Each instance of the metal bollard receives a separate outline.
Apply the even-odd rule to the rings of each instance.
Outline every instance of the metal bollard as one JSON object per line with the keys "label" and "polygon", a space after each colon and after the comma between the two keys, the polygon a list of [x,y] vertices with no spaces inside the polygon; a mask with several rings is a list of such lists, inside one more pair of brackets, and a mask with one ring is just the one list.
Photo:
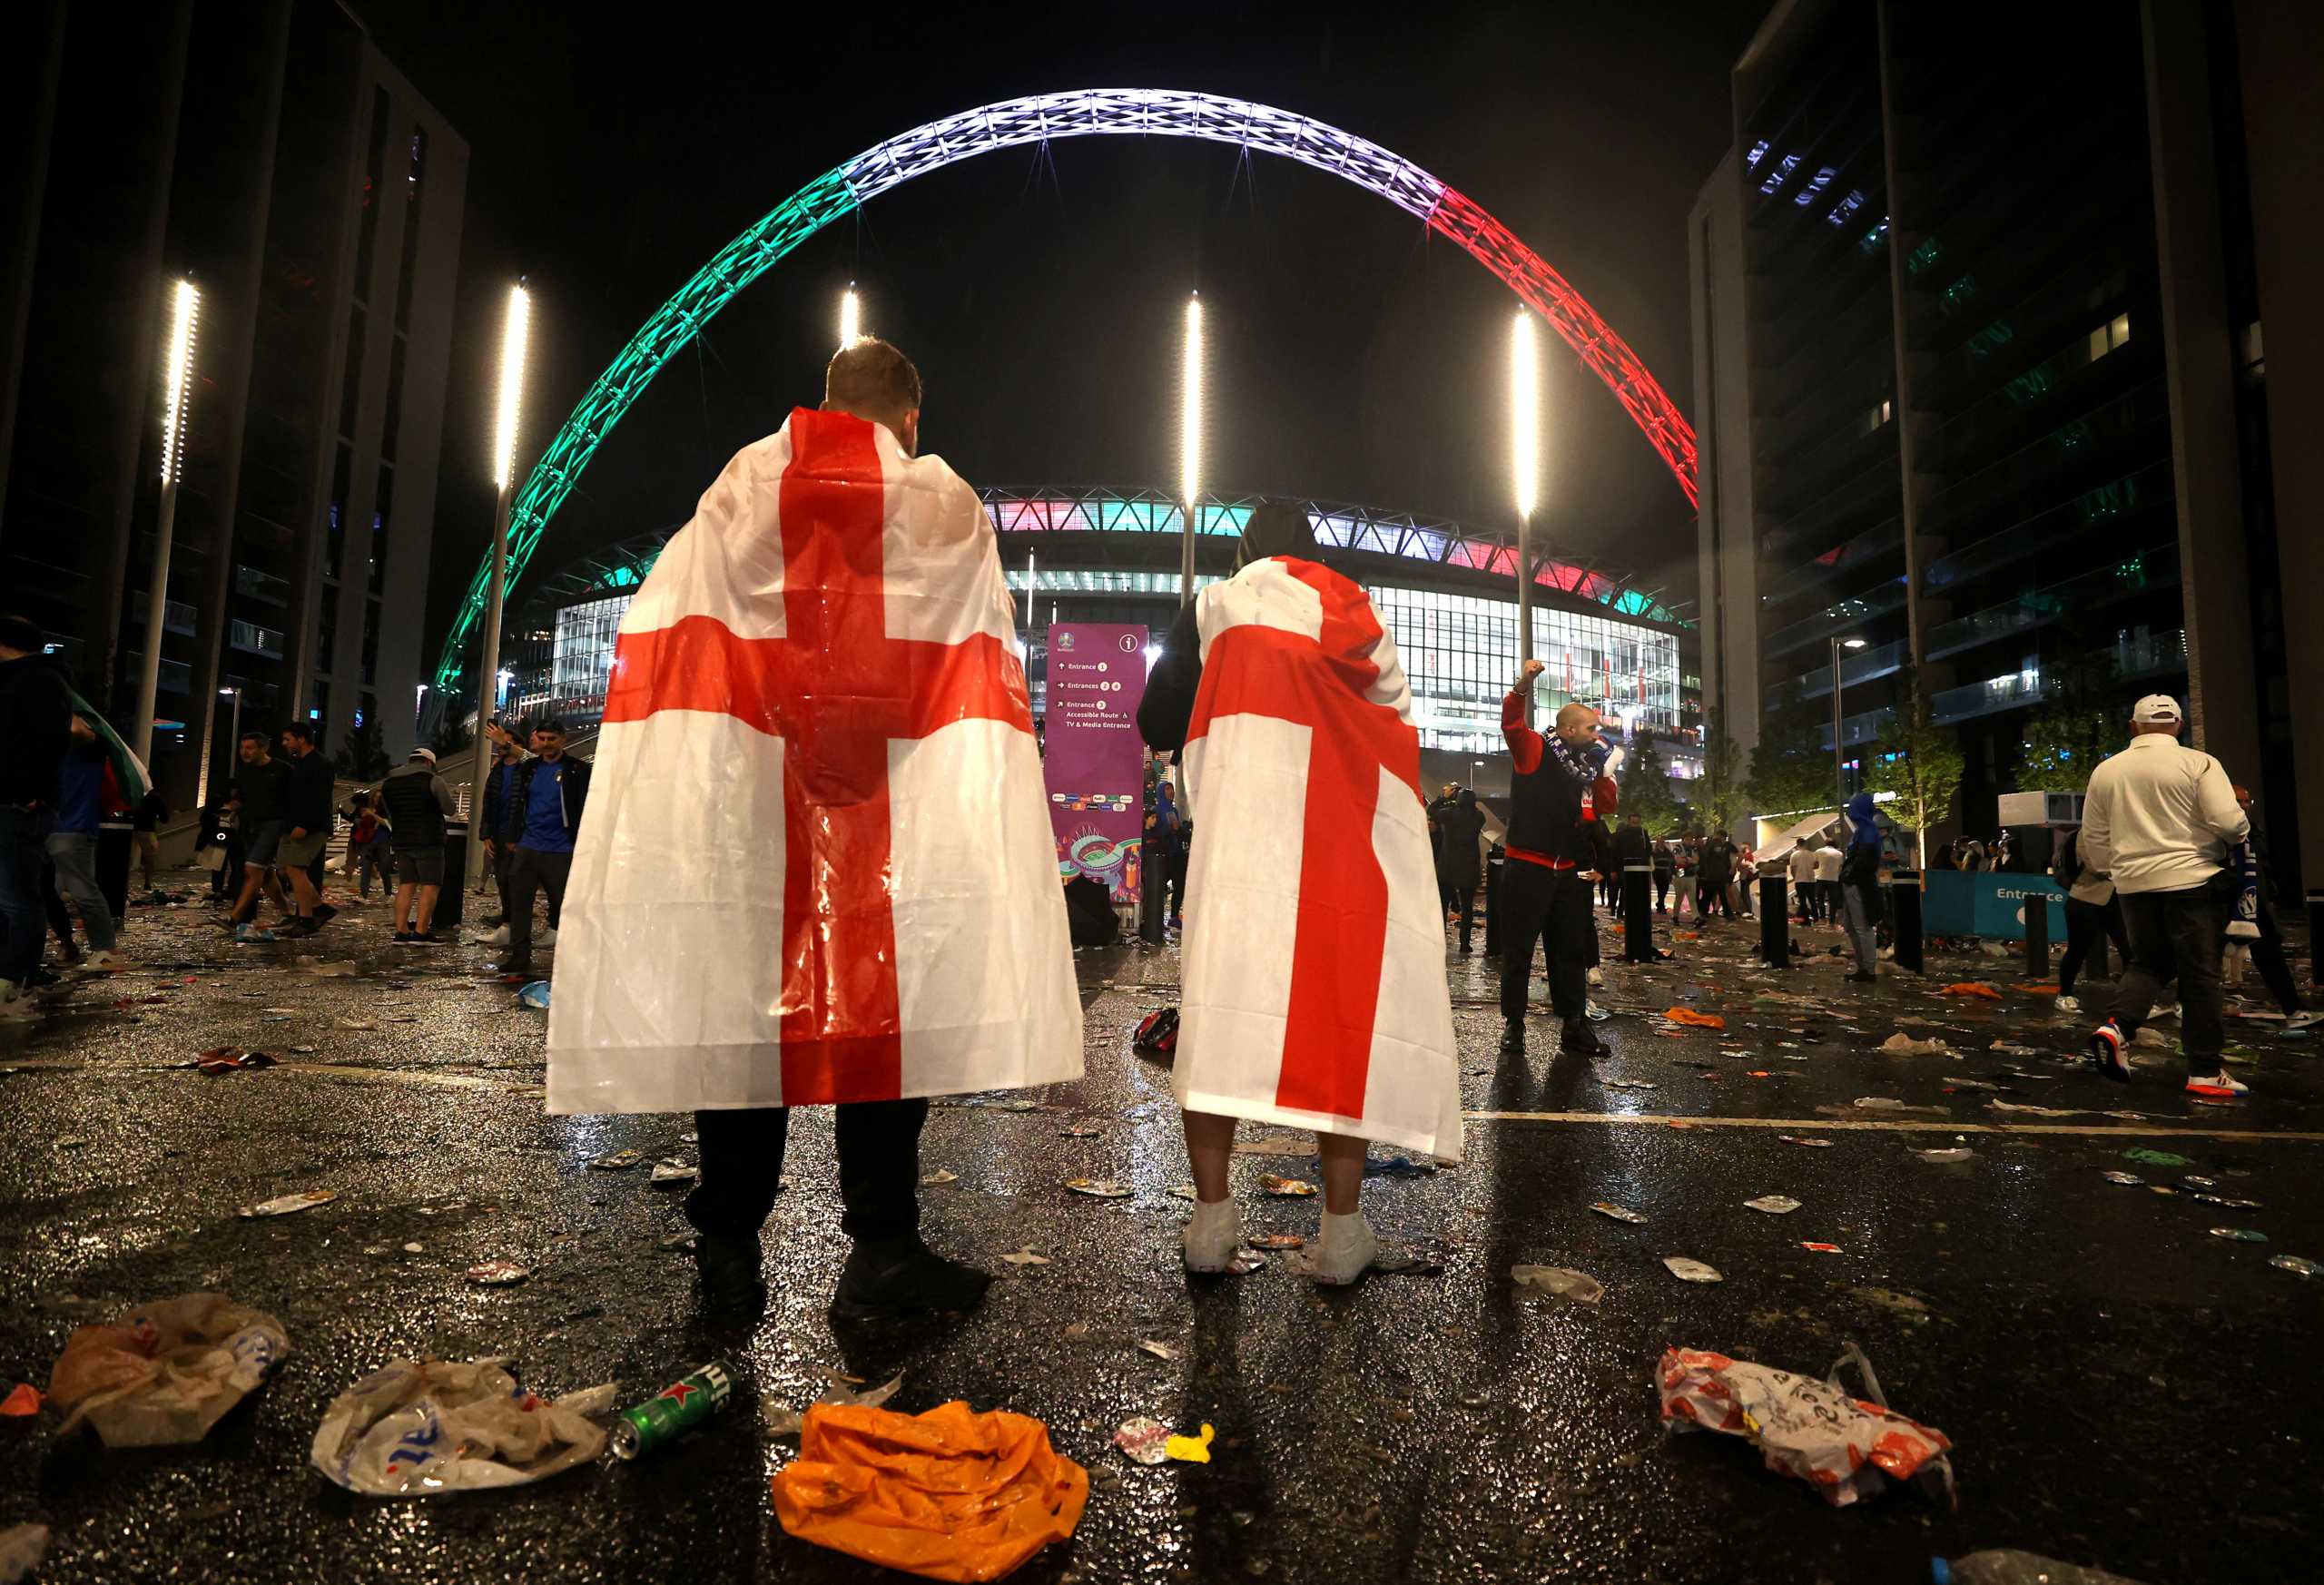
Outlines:
{"label": "metal bollard", "polygon": [[1886,883],[1894,925],[1894,962],[1897,968],[1917,974],[1924,971],[1921,875],[1916,871],[1897,871]]}
{"label": "metal bollard", "polygon": [[2046,981],[2050,971],[2048,920],[2048,901],[2046,895],[2033,892],[2024,900],[2023,910],[2025,925],[2025,968],[2029,980],[2037,982]]}
{"label": "metal bollard", "polygon": [[1790,923],[1787,903],[1787,879],[1779,873],[1762,876],[1759,882],[1760,948],[1763,962],[1771,968],[1789,968],[1789,934]]}
{"label": "metal bollard", "polygon": [[1652,940],[1651,863],[1625,862],[1622,872],[1622,903],[1625,934],[1625,959],[1631,962],[1649,962],[1657,960]]}

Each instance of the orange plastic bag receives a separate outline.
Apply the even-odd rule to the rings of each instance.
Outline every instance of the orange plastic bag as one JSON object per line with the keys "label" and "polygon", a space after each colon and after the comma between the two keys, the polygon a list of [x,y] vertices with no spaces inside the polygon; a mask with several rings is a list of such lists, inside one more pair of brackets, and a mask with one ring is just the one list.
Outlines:
{"label": "orange plastic bag", "polygon": [[1053,1452],[1043,1423],[1003,1411],[978,1413],[954,1401],[916,1416],[858,1405],[815,1405],[807,1411],[802,1428],[801,1456],[773,1477],[773,1492],[779,1521],[792,1536],[891,1568],[950,1582],[1003,1579],[1049,1542],[1069,1539],[1088,1502],[1088,1472]]}
{"label": "orange plastic bag", "polygon": [[2001,999],[2000,992],[1992,986],[1979,982],[1960,982],[1944,986],[1937,993],[1941,995],[1958,996],[1996,1000]]}
{"label": "orange plastic bag", "polygon": [[1722,1017],[1698,1012],[1689,1009],[1675,1006],[1666,1010],[1663,1016],[1669,1022],[1696,1027],[1723,1030],[1727,1024]]}

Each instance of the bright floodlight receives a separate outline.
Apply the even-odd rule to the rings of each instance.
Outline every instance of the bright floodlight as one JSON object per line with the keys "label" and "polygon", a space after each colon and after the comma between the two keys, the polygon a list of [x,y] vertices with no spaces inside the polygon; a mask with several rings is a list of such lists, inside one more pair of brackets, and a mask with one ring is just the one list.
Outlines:
{"label": "bright floodlight", "polygon": [[523,378],[529,328],[529,295],[520,284],[511,288],[505,329],[497,405],[493,479],[498,488],[507,489],[512,482],[517,442]]}
{"label": "bright floodlight", "polygon": [[858,293],[852,283],[842,295],[840,307],[838,348],[844,349],[862,339],[861,323],[861,307]]}
{"label": "bright floodlight", "polygon": [[1868,641],[1860,637],[1841,640],[1842,647],[1852,650],[1860,649],[1866,647]]}
{"label": "bright floodlight", "polygon": [[1181,448],[1182,494],[1191,517],[1199,496],[1203,454],[1204,352],[1202,306],[1197,294],[1190,297],[1187,310],[1182,367]]}
{"label": "bright floodlight", "polygon": [[1511,406],[1512,480],[1515,508],[1521,520],[1530,519],[1538,506],[1541,464],[1541,393],[1539,359],[1533,317],[1521,308],[1516,315],[1512,330],[1511,372]]}
{"label": "bright floodlight", "polygon": [[193,367],[200,293],[190,281],[181,280],[176,285],[172,308],[172,325],[165,368],[167,392],[161,458],[162,478],[168,483],[180,477],[192,374]]}

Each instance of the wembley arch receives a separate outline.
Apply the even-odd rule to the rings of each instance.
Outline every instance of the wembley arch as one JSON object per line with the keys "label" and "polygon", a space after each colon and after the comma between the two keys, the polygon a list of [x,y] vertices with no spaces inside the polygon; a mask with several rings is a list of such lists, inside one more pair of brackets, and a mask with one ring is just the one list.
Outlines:
{"label": "wembley arch", "polygon": [[[1691,506],[1697,501],[1697,449],[1693,429],[1625,342],[1560,274],[1472,200],[1376,143],[1315,120],[1256,103],[1175,90],[1098,89],[1002,101],[925,124],[873,147],[810,182],[722,250],[638,330],[561,426],[512,500],[507,579],[512,588],[598,446],[666,363],[730,300],[812,234],[891,188],[957,162],[995,151],[1081,136],[1123,134],[1200,139],[1285,157],[1344,179],[1407,212],[1466,251],[1548,323],[1612,392],[1672,473]],[[463,601],[435,673],[434,687],[445,698],[459,686],[462,654],[483,615],[488,596],[491,556],[487,552]]]}

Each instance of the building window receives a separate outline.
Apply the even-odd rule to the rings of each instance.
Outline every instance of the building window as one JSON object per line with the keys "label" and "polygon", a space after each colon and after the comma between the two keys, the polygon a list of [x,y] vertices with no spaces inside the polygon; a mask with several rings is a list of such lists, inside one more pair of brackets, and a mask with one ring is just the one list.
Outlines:
{"label": "building window", "polygon": [[2130,319],[2126,312],[2091,331],[2088,340],[2088,358],[2093,361],[2125,345],[2130,338]]}
{"label": "building window", "polygon": [[356,258],[356,271],[352,295],[359,301],[368,301],[373,277],[373,262],[380,203],[389,107],[389,99],[384,88],[375,88],[366,157],[366,169],[361,195],[361,216]]}
{"label": "building window", "polygon": [[369,553],[368,592],[375,599],[382,593],[389,532],[392,512],[395,470],[392,464],[383,460],[379,468]]}
{"label": "building window", "polygon": [[405,191],[406,207],[392,326],[400,333],[409,323],[421,215],[422,178],[427,145],[426,133],[415,125],[409,137]]}

